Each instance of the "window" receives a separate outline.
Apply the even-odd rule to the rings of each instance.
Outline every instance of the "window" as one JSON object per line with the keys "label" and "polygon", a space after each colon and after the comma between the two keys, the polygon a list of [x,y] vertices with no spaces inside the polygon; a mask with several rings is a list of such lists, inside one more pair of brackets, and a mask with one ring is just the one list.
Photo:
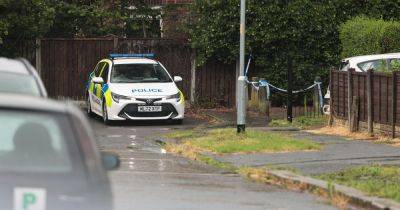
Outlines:
{"label": "window", "polygon": [[105,63],[103,62],[101,62],[97,64],[94,73],[95,71],[95,77],[99,77],[102,69]]}
{"label": "window", "polygon": [[40,96],[40,91],[38,85],[35,80],[32,76],[28,75],[9,73],[0,73],[0,92],[15,93],[21,94],[25,94],[37,96]]}
{"label": "window", "polygon": [[63,115],[52,115],[43,113],[29,112],[28,114],[22,111],[18,111],[0,110],[0,136],[0,171],[11,172],[42,172],[59,173],[72,172],[73,168],[71,162],[70,149],[72,138],[71,136],[72,130],[68,123],[67,117]]}
{"label": "window", "polygon": [[118,64],[114,66],[111,76],[111,82],[116,83],[144,83],[149,82],[147,83],[154,82],[172,82],[171,78],[166,71],[161,65],[157,64]]}
{"label": "window", "polygon": [[358,66],[362,71],[366,71],[370,69],[373,69],[377,71],[387,71],[388,68],[386,60],[382,59],[378,59],[380,60],[374,60],[363,62],[358,64]]}
{"label": "window", "polygon": [[101,78],[102,76],[104,83],[107,83],[108,81],[109,64],[106,62],[102,72]]}

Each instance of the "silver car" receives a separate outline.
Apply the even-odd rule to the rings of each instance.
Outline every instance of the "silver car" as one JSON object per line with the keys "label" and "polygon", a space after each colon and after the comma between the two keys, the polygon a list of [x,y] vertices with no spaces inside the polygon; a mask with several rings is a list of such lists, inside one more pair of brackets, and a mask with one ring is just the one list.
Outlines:
{"label": "silver car", "polygon": [[94,136],[86,119],[79,109],[71,105],[67,105],[43,98],[13,94],[0,94],[0,209],[41,209],[64,210],[80,209],[85,210],[112,210],[112,196],[106,169],[113,169],[119,166],[119,158],[112,154],[100,153],[95,144]]}
{"label": "silver car", "polygon": [[23,94],[36,96],[43,97],[47,97],[47,92],[43,83],[34,67],[26,60],[22,58],[16,59],[0,58],[0,92]]}

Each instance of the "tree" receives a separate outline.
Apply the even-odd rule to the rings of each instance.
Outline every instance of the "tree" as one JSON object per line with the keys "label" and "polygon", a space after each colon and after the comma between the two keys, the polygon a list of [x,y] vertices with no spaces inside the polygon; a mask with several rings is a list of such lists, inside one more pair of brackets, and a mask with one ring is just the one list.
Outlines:
{"label": "tree", "polygon": [[118,35],[122,35],[124,17],[122,17],[119,9],[115,9],[114,5],[107,5],[103,0],[85,0],[87,1],[78,0],[66,1],[52,0],[51,4],[56,10],[54,23],[46,35],[48,37],[91,37],[102,36],[110,34]]}
{"label": "tree", "polygon": [[47,0],[21,0],[17,1],[9,0],[0,0],[0,12],[2,15],[0,18],[0,41],[1,39],[0,48],[1,48],[0,55],[13,57],[16,52],[15,48],[21,41],[43,36],[49,29],[53,22],[54,12],[54,8],[52,8]]}

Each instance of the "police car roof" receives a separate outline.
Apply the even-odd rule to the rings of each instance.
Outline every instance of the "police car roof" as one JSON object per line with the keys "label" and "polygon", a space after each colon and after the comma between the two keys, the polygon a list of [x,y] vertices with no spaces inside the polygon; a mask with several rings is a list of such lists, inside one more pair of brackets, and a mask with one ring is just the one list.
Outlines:
{"label": "police car roof", "polygon": [[52,100],[28,95],[14,94],[4,93],[0,93],[0,109],[4,108],[9,109],[18,109],[34,111],[56,112],[63,113],[70,112],[74,109],[72,105],[70,105]]}
{"label": "police car roof", "polygon": [[157,61],[151,59],[145,58],[117,58],[113,60],[114,64],[157,64]]}
{"label": "police car roof", "polygon": [[19,60],[0,57],[0,73],[4,72],[9,73],[13,73],[24,74],[29,75],[29,72],[23,62]]}

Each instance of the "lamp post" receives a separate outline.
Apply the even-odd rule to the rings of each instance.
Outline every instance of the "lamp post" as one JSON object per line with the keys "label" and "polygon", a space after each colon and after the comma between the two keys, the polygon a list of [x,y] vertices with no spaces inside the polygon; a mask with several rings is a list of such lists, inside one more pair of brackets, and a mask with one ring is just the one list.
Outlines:
{"label": "lamp post", "polygon": [[241,0],[240,13],[240,52],[239,65],[240,71],[238,79],[238,83],[237,100],[237,133],[241,133],[245,131],[246,117],[246,94],[245,94],[247,83],[246,84],[247,79],[244,71],[244,67],[245,43],[245,0]]}

